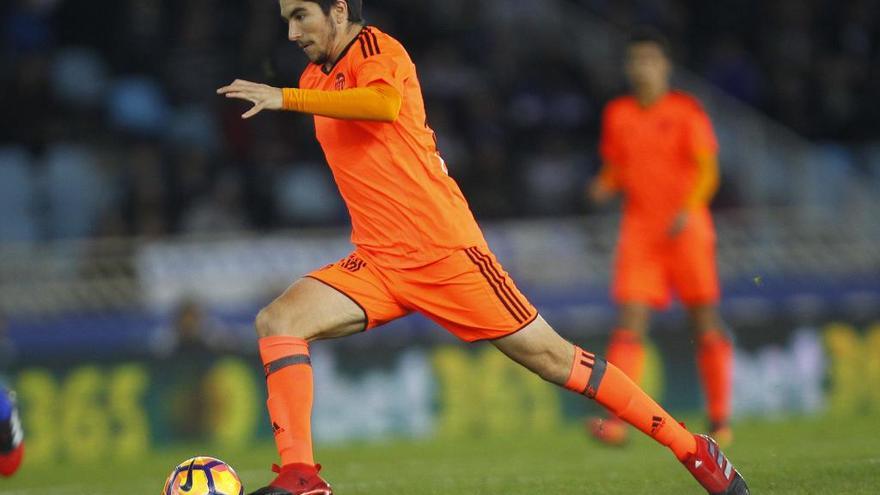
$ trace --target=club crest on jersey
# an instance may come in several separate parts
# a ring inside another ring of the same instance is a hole
[[[346,85],[346,81],[345,74],[340,72],[336,75],[335,80],[335,89],[337,90],[341,90],[345,89]]]
[[[353,273],[358,271],[366,266],[366,262],[358,257],[354,253],[339,262],[339,266],[344,269],[348,271]]]

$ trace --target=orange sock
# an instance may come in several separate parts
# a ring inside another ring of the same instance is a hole
[[[619,328],[612,332],[606,355],[607,361],[613,364],[627,375],[637,384],[641,383],[644,368],[645,356],[645,351],[641,334],[630,330]]]
[[[709,418],[713,429],[726,425],[729,419],[731,410],[731,399],[733,356],[733,347],[731,341],[725,333],[720,331],[712,331],[701,334],[698,340],[697,359],[698,367],[705,393]]]
[[[259,348],[266,375],[268,394],[267,406],[275,435],[276,445],[280,455],[282,466],[297,464],[314,465],[311,431],[311,415],[313,399],[313,376],[309,353],[308,344],[305,340],[292,337],[273,336],[259,339]]]
[[[696,442],[692,434],[673,418],[618,368],[604,359],[587,352],[575,345],[575,357],[570,375],[565,387],[595,400],[615,415],[669,448],[679,460],[683,461],[696,451]]]

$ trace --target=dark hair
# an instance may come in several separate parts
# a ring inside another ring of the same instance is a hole
[[[348,5],[349,14],[347,19],[351,22],[358,23],[363,23],[363,5],[362,0],[345,0]],[[305,0],[318,4],[322,9],[325,14],[329,14],[331,7],[335,4],[337,0]]]
[[[627,41],[627,46],[643,43],[653,43],[660,47],[663,52],[667,57],[671,57],[671,47],[668,38],[659,30],[651,26],[641,26],[630,32]]]

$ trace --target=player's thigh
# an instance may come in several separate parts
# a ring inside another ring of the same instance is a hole
[[[714,231],[701,229],[694,229],[688,232],[683,233],[683,237],[677,241],[670,256],[668,269],[673,286],[684,304],[689,307],[714,306],[720,298],[720,287],[717,270]]]
[[[521,330],[537,318],[537,311],[520,290],[488,248],[482,246],[460,250],[440,261],[415,270],[399,270],[395,272],[395,291],[406,304],[434,321],[461,339],[468,342],[500,338]]]
[[[260,337],[277,336],[289,336],[301,338],[308,341],[346,336],[363,330],[365,325],[365,315],[362,309],[348,297],[335,289],[313,278],[305,277],[296,281],[271,303],[259,312],[256,321],[257,332]]]
[[[373,271],[362,259],[354,254],[336,263],[315,271],[295,283],[258,314],[256,325],[259,336],[282,335],[295,336],[309,341],[347,336],[395,319],[408,313],[392,297]]]
[[[634,304],[653,307],[661,309],[668,305],[670,298],[669,282],[665,265],[663,247],[660,243],[652,243],[642,239],[631,238],[623,239],[619,243],[615,260],[612,288],[612,297],[618,305]]]

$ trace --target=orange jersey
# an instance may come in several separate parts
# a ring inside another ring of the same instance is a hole
[[[449,255],[455,250],[485,244],[482,234],[457,184],[448,176],[446,167],[437,149],[434,133],[428,125],[420,86],[414,65],[405,49],[398,41],[374,27],[365,27],[342,54],[335,65],[328,72],[322,65],[310,64],[301,75],[300,88],[333,91],[384,83],[396,88],[403,101],[398,119],[393,123],[346,120],[315,116],[316,134],[352,219],[352,243],[377,263],[388,266],[411,267],[424,265]]]
[[[625,221],[640,230],[667,231],[676,213],[682,209],[695,187],[699,171],[697,156],[702,153],[717,153],[718,145],[709,119],[696,98],[682,92],[672,91],[649,107],[643,108],[632,95],[618,98],[607,104],[603,117],[600,152],[605,163],[611,166],[613,181],[625,195]]]

